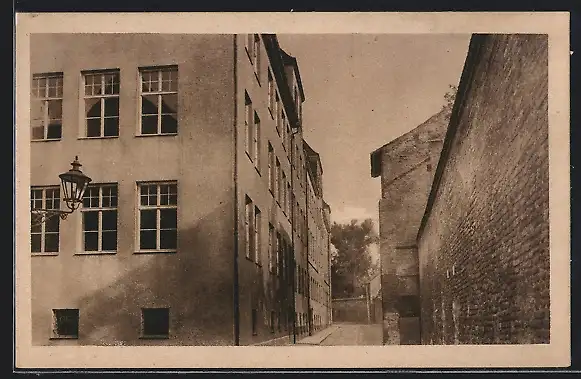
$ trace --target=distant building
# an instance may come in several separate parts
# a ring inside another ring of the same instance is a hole
[[[549,343],[550,337],[548,175],[548,56],[547,35],[473,35],[449,123],[439,114],[424,124],[371,154],[372,177],[382,176],[382,198],[380,202],[380,222],[384,324],[390,326],[389,320],[399,320],[397,331],[401,344],[494,344]],[[384,328],[384,340],[395,331]],[[446,130],[443,145],[439,140]]]
[[[36,208],[59,208],[58,174],[68,169],[70,161],[78,154],[84,172],[93,179],[82,208],[61,222],[57,217],[31,229],[32,267],[32,337],[34,345],[247,345],[281,338],[291,340],[308,332],[309,316],[307,234],[317,235],[310,254],[321,262],[316,280],[324,294],[328,272],[328,230],[320,226],[329,214],[321,207],[322,191],[318,192],[311,211],[314,222],[308,222],[307,186],[311,179],[320,182],[322,177],[307,174],[308,157],[302,135],[302,105],[305,99],[297,62],[280,48],[276,35],[36,34],[31,36],[31,207]],[[313,313],[319,326],[329,324],[329,317],[324,317],[325,297],[319,296]]]
[[[418,259],[415,241],[428,196],[449,118],[449,109],[444,109],[411,131],[399,137],[371,153],[371,177],[381,177],[381,198],[379,202],[379,221],[380,251],[382,275],[382,303],[385,321],[384,342],[387,342],[389,335],[394,334],[388,328],[397,328],[396,334],[400,336],[400,343],[404,344],[419,343],[419,304]]]

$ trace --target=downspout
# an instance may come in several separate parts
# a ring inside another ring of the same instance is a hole
[[[239,298],[239,271],[238,273],[239,231],[238,186],[238,142],[237,111],[237,96],[238,92],[237,79],[237,35],[234,34],[233,43],[234,41],[234,65],[233,69],[234,77],[234,126],[233,130],[234,140],[234,170],[233,174],[234,184],[234,238],[233,283],[233,305],[234,327],[234,346],[240,346],[240,321]]]
[[[291,130],[291,141],[290,145],[291,153],[291,188],[293,199],[291,206],[291,246],[292,250],[291,259],[291,266],[292,272],[291,276],[292,288],[292,304],[293,314],[291,315],[293,320],[293,343],[296,344],[296,280],[295,276],[296,270],[295,251],[295,247],[294,228],[295,228],[294,221],[295,221],[294,214],[295,202],[296,198],[294,195],[295,191],[294,186],[294,174],[293,170],[294,164],[294,136],[296,132]]]

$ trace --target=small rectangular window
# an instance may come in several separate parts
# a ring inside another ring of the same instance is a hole
[[[176,134],[178,127],[178,68],[174,66],[168,67],[145,69],[140,69],[140,88],[141,94],[140,109],[141,135],[153,135]]]
[[[70,338],[74,339],[78,338],[79,334],[79,309],[53,309],[53,338]]]
[[[142,308],[142,337],[147,338],[169,338],[169,308]]]
[[[61,140],[62,135],[63,92],[63,73],[56,73],[54,74],[41,74],[33,75],[31,93],[31,141]]]
[[[272,145],[269,140],[268,145],[268,174],[269,188],[270,192],[274,195],[275,181],[276,177],[275,170],[275,157],[274,150]]]
[[[268,69],[268,108],[272,118],[274,119],[276,113],[275,112],[275,85],[272,74],[270,69]]]

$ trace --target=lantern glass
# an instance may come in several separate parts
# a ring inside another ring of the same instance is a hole
[[[75,157],[75,161],[70,164],[74,167],[67,172],[59,175],[62,184],[64,199],[68,207],[72,210],[76,209],[82,201],[82,198],[87,187],[91,179],[82,173],[79,169],[81,165],[78,161],[78,157]]]

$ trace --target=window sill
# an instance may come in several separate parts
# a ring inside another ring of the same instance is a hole
[[[81,136],[77,138],[80,140],[88,140],[105,139],[117,139],[119,138],[118,134],[117,136],[97,136],[93,137]]]
[[[53,340],[74,340],[78,339],[78,336],[52,336],[48,339]]]
[[[178,133],[162,133],[158,134],[136,134],[135,137],[174,137],[178,135]]]
[[[248,158],[250,161],[251,162],[253,163],[253,159],[251,158],[250,154],[246,149],[245,153]]]
[[[260,87],[261,87],[261,83],[260,80],[259,75],[255,70],[254,73],[256,79],[259,86]]]
[[[31,142],[52,142],[61,141],[61,138],[57,138],[59,139],[37,139],[35,140],[31,139]]]
[[[117,251],[82,251],[74,254],[76,256],[85,256],[90,255],[88,256],[95,255],[113,255],[117,254]]]
[[[176,254],[177,252],[177,250],[137,250],[139,251],[135,251],[134,254]]]
[[[261,173],[259,168],[255,166],[255,169],[259,176],[261,177]]]
[[[39,252],[33,252],[32,251],[31,256],[57,256],[60,254],[57,252],[45,252],[47,253]]]
[[[143,335],[139,337],[139,339],[143,339],[147,340],[149,339],[154,340],[165,339],[169,339],[169,335]]]

